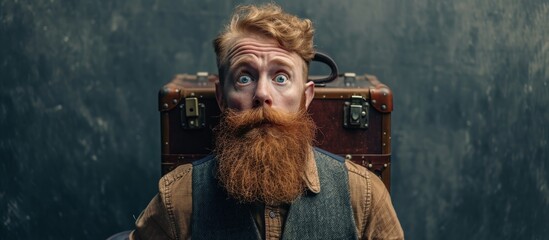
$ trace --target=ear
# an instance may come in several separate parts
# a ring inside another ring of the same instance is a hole
[[[215,90],[216,98],[219,108],[222,112],[225,110],[225,105],[223,93],[223,84],[221,84],[219,80],[215,82]]]
[[[305,97],[305,107],[307,110],[310,104],[314,98],[314,82],[312,81],[308,81],[305,85],[305,89],[304,93]]]

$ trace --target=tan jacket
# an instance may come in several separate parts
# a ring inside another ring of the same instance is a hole
[[[159,192],[152,200],[136,221],[136,228],[130,235],[130,239],[190,239],[191,235],[190,231],[192,211],[192,164],[180,166],[160,179],[159,184]],[[354,219],[357,228],[357,232],[360,239],[404,239],[403,231],[393,208],[389,194],[381,180],[374,174],[363,167],[347,160],[345,163],[348,170],[349,180],[349,186]],[[257,205],[254,209],[255,222],[264,239],[280,239],[289,206],[269,206]],[[315,161],[312,159],[307,163],[305,180],[310,191],[318,193],[321,189]]]

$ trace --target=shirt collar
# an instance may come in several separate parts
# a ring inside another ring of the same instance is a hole
[[[307,187],[311,192],[315,193],[319,193],[320,191],[320,184],[316,162],[314,158],[314,153],[312,149],[311,150],[309,156],[306,161],[305,164],[305,173],[303,177]]]

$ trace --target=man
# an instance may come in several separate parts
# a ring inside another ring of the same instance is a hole
[[[142,213],[136,222],[136,229],[130,236],[134,239],[356,239],[403,239],[403,233],[391,203],[389,194],[378,177],[362,167],[326,152],[312,147],[315,133],[315,125],[306,111],[314,96],[314,84],[307,81],[309,63],[314,56],[312,23],[284,12],[276,5],[268,4],[260,7],[244,6],[237,9],[229,25],[214,41],[220,80],[216,85],[216,95],[219,106],[223,113],[219,126],[215,129],[216,141],[214,155],[187,165],[181,166],[164,176],[159,182],[159,193]]]

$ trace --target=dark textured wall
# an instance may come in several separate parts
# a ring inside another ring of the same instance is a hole
[[[316,46],[333,56],[343,71],[375,74],[395,91],[395,107],[393,122],[393,201],[408,239],[549,239],[549,145],[549,86],[549,3],[545,0],[518,1],[514,0],[420,0],[314,1],[280,1],[288,11],[313,20],[317,28]],[[0,239],[102,239],[116,232],[132,228],[134,220],[155,193],[159,172],[159,115],[156,108],[157,90],[176,72],[216,71],[210,42],[237,3],[228,1],[49,1],[1,0],[0,5]]]

